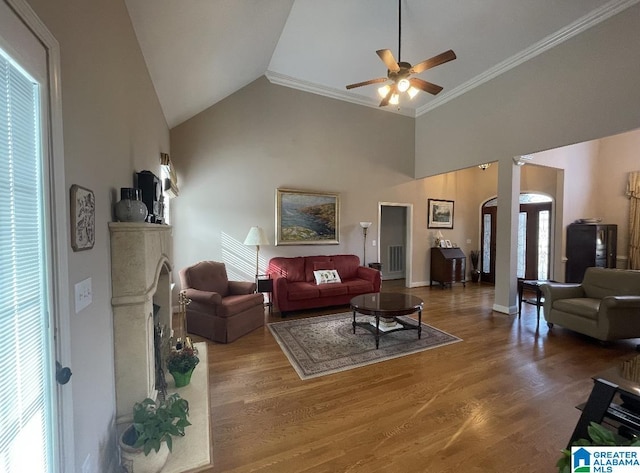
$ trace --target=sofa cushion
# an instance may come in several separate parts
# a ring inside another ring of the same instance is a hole
[[[591,267],[586,270],[582,285],[587,297],[598,299],[608,296],[623,295],[640,295],[640,271],[624,270]]]
[[[333,256],[331,260],[343,280],[353,279],[357,277],[357,272],[360,265],[360,261],[358,257],[354,255],[337,255]]]
[[[302,282],[290,282],[288,285],[288,300],[300,300],[316,298],[320,296],[319,287],[314,284],[316,283]]]
[[[247,310],[257,305],[264,305],[264,297],[262,293],[253,293],[255,294],[235,295],[231,295],[222,299],[222,304],[218,306],[217,315],[223,317],[229,317]]]
[[[343,284],[347,286],[349,294],[355,294],[357,295],[366,293],[370,293],[377,292],[374,289],[373,282],[361,279],[352,279],[350,280],[343,280]]]
[[[333,262],[331,261],[313,261],[314,271],[325,270],[334,270],[335,266]]]
[[[209,292],[215,292],[224,298],[229,294],[228,281],[225,263],[210,261],[203,261],[183,270],[183,286]]]
[[[314,282],[315,280],[313,271],[320,269],[337,269],[335,268],[326,268],[316,267],[316,263],[322,263],[317,266],[321,266],[323,262],[329,266],[331,260],[329,256],[308,256],[304,257],[305,263],[305,280],[308,282]]]
[[[268,273],[277,277],[281,276],[286,278],[289,282],[300,282],[306,280],[305,269],[305,257],[275,257],[270,260],[269,265]]]
[[[332,284],[326,284],[318,286],[319,292],[321,297],[333,297],[348,294],[348,286],[342,283],[334,283]]]
[[[601,299],[585,298],[575,298],[573,299],[561,299],[553,302],[553,309],[577,315],[594,320],[598,320],[598,315]]]

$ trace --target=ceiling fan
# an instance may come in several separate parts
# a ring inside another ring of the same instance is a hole
[[[455,52],[449,50],[412,66],[410,63],[401,61],[401,0],[398,0],[398,61],[396,61],[390,49],[376,50],[377,54],[387,67],[387,77],[383,77],[352,84],[346,86],[346,90],[378,83],[391,82],[377,90],[382,98],[379,106],[382,107],[391,104],[395,105],[399,103],[400,93],[407,92],[411,99],[421,90],[435,95],[442,91],[442,87],[413,76],[426,70],[456,59]]]

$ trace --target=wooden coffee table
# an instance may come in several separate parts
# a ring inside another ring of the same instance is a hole
[[[353,313],[353,333],[355,334],[356,326],[362,327],[375,334],[376,350],[379,346],[379,340],[382,335],[402,330],[418,330],[418,339],[421,339],[421,318],[424,301],[416,296],[396,293],[370,293],[354,297],[350,302]],[[375,316],[375,325],[371,322],[356,322],[356,314]],[[418,312],[418,321],[417,325],[397,317],[408,315]]]

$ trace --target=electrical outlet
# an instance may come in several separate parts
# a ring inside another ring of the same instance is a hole
[[[88,278],[76,284],[75,285],[75,312],[76,314],[88,306],[92,303],[92,278]]]
[[[376,240],[372,240],[372,246],[375,247],[376,245]]]

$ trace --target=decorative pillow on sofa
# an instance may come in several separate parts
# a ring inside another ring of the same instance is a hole
[[[313,271],[315,279],[317,285],[323,284],[332,283],[341,283],[341,280],[337,270],[322,269],[324,270],[317,270]]]

